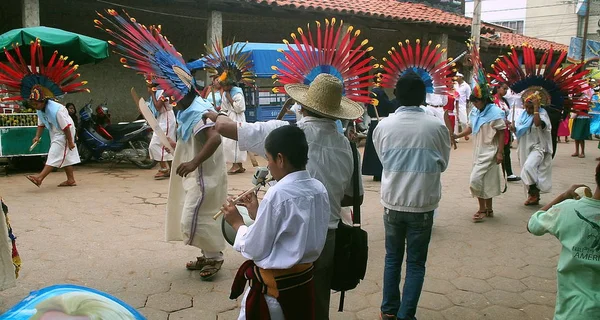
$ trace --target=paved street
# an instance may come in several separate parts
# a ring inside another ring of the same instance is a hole
[[[59,283],[71,283],[95,288],[112,294],[137,308],[151,320],[166,319],[238,319],[238,302],[227,299],[232,279],[243,258],[229,247],[225,253],[224,270],[210,282],[201,281],[197,272],[188,272],[184,264],[199,254],[198,250],[175,243],[164,242],[164,213],[169,181],[153,181],[154,170],[141,170],[125,165],[111,168],[103,163],[76,168],[79,186],[74,188],[56,188],[57,184],[64,180],[63,172],[51,174],[39,190],[20,174],[0,178],[0,192],[10,209],[10,215],[23,262],[23,268],[16,288],[0,292],[0,311],[5,311],[33,290]],[[462,142],[452,154],[450,168],[443,176],[444,194],[435,224],[430,250],[425,284],[417,316],[420,320],[455,319],[552,319],[556,288],[555,268],[560,248],[559,242],[550,236],[534,237],[526,232],[526,223],[533,209],[522,206],[525,196],[521,183],[511,183],[507,193],[496,199],[495,217],[479,224],[471,223],[471,217],[477,209],[475,200],[470,197],[468,187],[472,149],[470,143]],[[364,229],[369,232],[370,256],[366,280],[355,290],[347,293],[346,312],[336,313],[339,294],[334,294],[331,313],[333,319],[377,319],[381,296],[384,251],[382,209],[379,203],[379,183],[373,182],[370,177],[364,177],[366,195],[363,207]],[[576,181],[594,187],[593,174],[598,153],[595,142],[588,142],[588,159],[570,158],[574,145],[561,143],[554,165],[554,193],[541,198],[545,204]],[[229,193],[235,194],[251,187],[252,169],[243,174],[229,177]],[[518,173],[518,161],[513,148],[513,165]]]

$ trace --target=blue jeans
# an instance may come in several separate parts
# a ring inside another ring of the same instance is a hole
[[[402,212],[386,209],[384,211],[385,245],[386,251],[384,273],[383,298],[381,312],[385,314],[396,315],[398,319],[407,320],[414,320],[424,280],[428,248],[431,237],[433,221],[433,211],[421,213]],[[401,272],[405,249],[406,242],[407,263],[405,281],[401,298],[400,290]]]

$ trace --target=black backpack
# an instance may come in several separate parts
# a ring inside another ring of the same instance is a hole
[[[359,184],[360,175],[358,161],[358,151],[355,144],[350,142],[353,155],[354,166],[354,170],[352,179],[353,183],[353,226],[349,226],[340,221],[336,234],[336,238],[334,260],[334,269],[331,284],[331,289],[335,291],[341,291],[340,303],[338,311],[342,313],[344,303],[345,291],[354,289],[365,276],[368,256],[368,237],[367,232],[361,229],[360,221]]]

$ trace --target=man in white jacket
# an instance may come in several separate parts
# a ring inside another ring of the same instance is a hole
[[[419,76],[413,72],[408,72],[398,80],[396,87],[396,97],[400,105],[396,112],[380,122],[374,132],[373,137],[374,145],[383,166],[381,185],[381,202],[384,207],[385,242],[386,252],[384,272],[383,299],[381,307],[381,319],[415,319],[416,310],[424,280],[425,267],[432,228],[434,211],[438,206],[441,196],[441,187],[440,176],[448,166],[450,151],[450,134],[445,124],[434,117],[428,116],[420,106],[425,100],[425,85]],[[404,290],[401,297],[399,289],[402,265],[405,250],[407,255],[407,263]]]

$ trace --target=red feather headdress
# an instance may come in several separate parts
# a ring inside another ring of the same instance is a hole
[[[309,85],[320,73],[332,74],[342,81],[344,88],[344,95],[355,102],[368,103],[374,103],[373,99],[369,95],[369,86],[373,85],[374,75],[368,75],[373,68],[370,62],[375,58],[367,57],[367,53],[372,51],[373,47],[366,47],[368,39],[357,43],[361,30],[354,31],[353,27],[349,26],[344,30],[342,21],[336,26],[336,18],[326,19],[324,28],[321,22],[316,21],[316,30],[312,30],[310,24],[307,24],[306,31],[299,27],[298,34],[292,33],[293,45],[287,40],[283,40],[289,51],[281,51],[284,55],[284,59],[277,60],[281,65],[271,67],[278,72],[273,76],[281,85],[292,84],[302,84]],[[280,87],[275,89],[284,93],[284,88]]]
[[[577,96],[590,87],[584,77],[589,71],[578,71],[582,65],[578,64],[570,65],[561,69],[560,68],[568,52],[549,49],[543,54],[541,60],[537,61],[533,47],[525,44],[522,48],[523,52],[521,58],[514,47],[508,54],[497,58],[492,66],[494,73],[489,76],[499,83],[507,83],[514,92],[520,93],[534,87],[542,95],[542,99],[547,101],[556,107],[562,107],[566,109],[587,110],[590,106],[587,98]],[[522,62],[524,68],[520,67]]]
[[[4,85],[6,88],[0,88],[0,93],[10,95],[6,98],[0,98],[0,101],[17,101],[29,99],[31,92],[34,87],[40,89],[43,94],[44,98],[51,98],[68,93],[80,92],[84,91],[89,92],[89,89],[83,87],[88,81],[76,81],[81,75],[74,72],[78,69],[78,65],[74,65],[73,61],[67,63],[68,57],[60,55],[55,50],[47,64],[44,64],[43,53],[40,40],[30,42],[30,52],[31,60],[26,62],[21,53],[19,44],[14,44],[13,47],[16,54],[16,60],[5,47],[4,51],[9,63],[0,63],[0,85]]]
[[[438,94],[445,95],[449,94],[453,85],[452,79],[454,63],[450,63],[451,59],[446,60],[442,58],[442,54],[446,51],[446,47],[441,49],[439,43],[433,47],[430,40],[426,46],[422,46],[421,41],[417,39],[414,46],[407,40],[403,43],[398,41],[399,49],[392,47],[388,53],[390,58],[383,58],[384,64],[381,65],[385,72],[380,76],[381,86],[385,88],[395,88],[397,82],[401,76],[409,70],[414,72],[420,76],[426,86],[426,92],[430,94]]]

